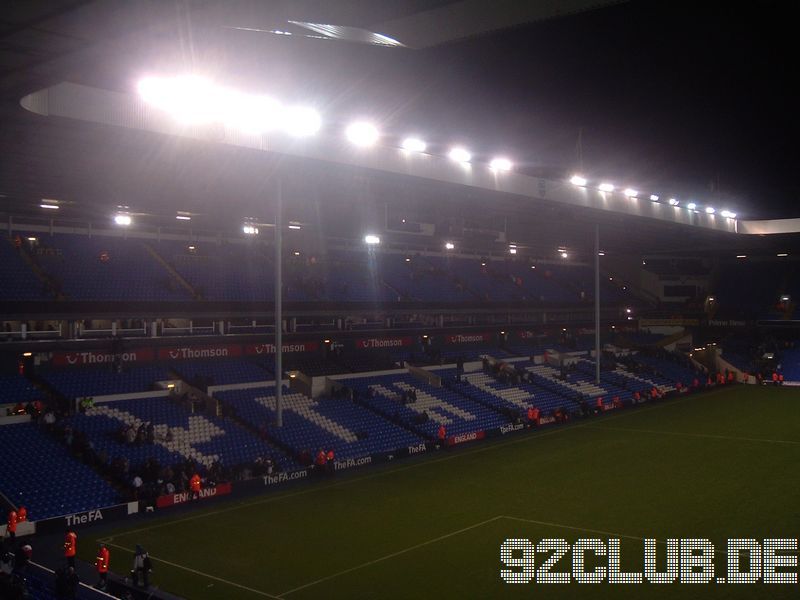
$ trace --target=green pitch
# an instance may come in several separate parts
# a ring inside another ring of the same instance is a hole
[[[501,578],[500,546],[506,538],[563,538],[571,543],[578,538],[621,538],[623,571],[642,571],[643,539],[707,537],[722,551],[727,538],[800,538],[800,389],[737,387],[610,414],[560,427],[553,427],[358,471],[236,502],[220,503],[196,512],[144,520],[124,530],[94,532],[93,544],[81,544],[88,560],[97,538],[110,538],[112,571],[129,570],[134,546],[141,543],[154,559],[154,584],[190,599],[344,598],[798,598],[799,585],[659,585],[505,584]],[[659,570],[664,570],[666,545],[659,543]],[[552,570],[570,571],[569,555]],[[724,556],[716,557],[717,574],[725,574]],[[537,567],[546,557],[537,554]]]

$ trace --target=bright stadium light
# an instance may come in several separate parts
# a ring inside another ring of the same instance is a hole
[[[228,92],[223,95],[221,101],[222,118],[224,123],[230,126],[249,133],[260,134],[275,130],[283,126],[285,122],[284,117],[284,110],[277,101],[269,97],[243,94],[235,92]]]
[[[728,210],[724,210],[720,213],[722,217],[726,218],[735,219],[737,215],[735,213]]]
[[[639,193],[636,189],[628,188],[624,190],[624,195],[629,198],[637,198]]]
[[[294,221],[289,223],[288,228],[288,229],[293,230],[300,230],[302,227],[300,223]]]
[[[705,212],[708,214],[712,214],[716,213],[715,208],[708,206],[710,207],[706,207]]]
[[[348,140],[355,145],[362,147],[367,147],[372,145],[377,141],[380,136],[376,127],[369,123],[361,121],[350,124],[347,128],[345,133]]]
[[[678,200],[674,198],[670,198],[668,202],[671,206],[677,206],[679,205],[679,201]]]
[[[697,204],[693,202],[691,202],[686,205],[687,210],[692,210],[692,211],[696,210],[697,206]]]
[[[371,245],[375,245],[380,244],[381,241],[379,236],[373,234],[369,234],[365,236],[364,240],[366,244]]]
[[[598,187],[599,190],[603,192],[609,192],[609,193],[614,191],[615,187],[613,184],[609,183],[601,183]]]
[[[200,124],[210,122],[221,118],[223,109],[223,94],[208,80],[202,77],[194,75],[184,75],[171,78],[148,77],[141,80],[138,85],[138,91],[143,100],[159,109],[169,113],[172,117],[185,124]]]
[[[191,216],[186,214],[180,213],[176,216],[177,221],[178,220],[187,221],[191,221]]]
[[[259,233],[259,229],[253,225],[251,224],[244,224],[243,227],[243,232],[248,235],[256,235]]]
[[[308,137],[318,132],[321,127],[321,118],[318,112],[313,108],[302,106],[296,106],[285,109],[282,113],[282,129],[288,134],[293,137]]]
[[[599,251],[598,254],[598,256],[602,257],[605,256],[605,252],[603,251]]]
[[[132,219],[130,215],[122,213],[118,213],[120,214],[115,215],[114,220],[115,223],[120,226],[130,226],[132,223]]]
[[[41,205],[40,203],[40,208],[52,210],[57,210],[61,207],[57,206],[59,205],[47,203],[42,203]]]
[[[516,255],[517,253],[517,248],[515,247],[509,247],[509,253],[513,255]]]
[[[650,196],[650,200],[654,202],[658,202],[659,200],[659,196],[655,194],[651,194]]]
[[[413,137],[409,137],[404,139],[402,143],[402,148],[409,152],[425,152],[427,145],[424,141],[418,138]]]
[[[581,176],[576,174],[571,177],[570,182],[574,185],[582,187],[586,186],[587,182],[585,178]]]
[[[741,255],[736,255],[736,258],[739,259],[746,259],[747,257],[747,255],[739,254]]]
[[[779,253],[775,256],[780,257],[788,257],[788,253]]]
[[[450,242],[446,242],[445,245],[445,249],[449,250],[453,250],[455,247],[454,243]]]
[[[561,251],[560,254],[561,258],[566,259],[568,258],[568,252],[566,251]]]
[[[490,163],[490,168],[495,171],[510,171],[513,166],[512,162],[506,158],[499,157],[493,159]]]
[[[448,157],[457,162],[462,163],[469,163],[471,159],[471,155],[466,149],[459,147],[455,147],[450,150]]]

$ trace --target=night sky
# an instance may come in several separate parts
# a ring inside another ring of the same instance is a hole
[[[592,180],[605,179],[650,193],[707,203],[737,211],[743,217],[800,216],[794,201],[797,196],[798,129],[797,102],[793,86],[798,64],[795,15],[787,2],[730,3],[674,0],[629,2],[578,15],[541,22],[430,49],[399,50],[329,42],[275,41],[270,65],[257,64],[263,75],[286,94],[314,98],[328,119],[373,118],[391,135],[420,134],[444,148],[455,142],[466,144],[478,155],[507,154],[524,170],[535,174],[577,171],[576,143],[579,130],[583,130],[583,172]],[[255,39],[237,31],[236,44]]]

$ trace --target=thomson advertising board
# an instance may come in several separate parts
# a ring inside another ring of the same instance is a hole
[[[314,352],[320,347],[317,341],[305,341],[303,342],[290,342],[282,344],[282,353],[293,353]],[[245,344],[244,349],[245,355],[264,355],[275,354],[276,346],[271,343],[260,343],[256,344]]]
[[[117,357],[124,363],[137,363],[152,362],[155,358],[155,354],[152,348],[140,348],[128,350],[115,354],[111,352],[97,351],[63,352],[55,352],[52,356],[52,364],[55,366],[80,366],[91,365],[112,364]]]
[[[394,348],[411,346],[413,342],[411,337],[402,337],[398,338],[372,338],[358,339],[354,342],[357,349],[375,349]]]
[[[492,334],[487,332],[481,333],[452,334],[445,337],[447,343],[451,344],[474,343],[490,342],[492,338]]]
[[[241,346],[237,345],[215,345],[213,346],[186,346],[166,347],[158,349],[158,358],[161,360],[180,360],[210,358],[235,357],[241,356],[242,352]]]

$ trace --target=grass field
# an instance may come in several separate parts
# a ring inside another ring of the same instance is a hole
[[[779,598],[798,597],[799,585],[570,585],[506,584],[501,580],[499,550],[504,539],[581,538],[622,538],[622,569],[642,571],[643,539],[707,537],[722,551],[726,538],[800,538],[800,390],[750,387],[731,388],[532,432],[372,468],[236,502],[217,503],[205,510],[143,520],[125,530],[95,532],[95,538],[110,538],[113,566],[130,565],[133,547],[140,542],[155,559],[155,584],[190,599],[233,598],[491,598]],[[663,570],[665,546],[659,545],[659,570]],[[725,573],[724,556],[717,556],[717,571]],[[553,571],[570,571],[567,557]],[[546,555],[537,555],[538,566]]]

